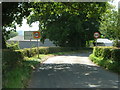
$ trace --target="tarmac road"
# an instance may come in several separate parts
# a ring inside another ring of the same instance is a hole
[[[115,73],[108,71],[98,66],[93,63],[88,59],[89,53],[77,53],[75,54],[66,55],[51,57],[49,58],[44,62],[40,65],[40,67],[35,70],[32,75],[30,82],[28,86],[28,88],[118,88],[118,87],[120,76]]]

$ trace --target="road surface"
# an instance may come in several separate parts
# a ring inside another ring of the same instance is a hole
[[[119,80],[120,76],[112,72],[110,72],[96,65],[90,61],[88,57],[89,55],[89,53],[78,53],[76,54],[64,55],[52,57],[49,58],[44,62],[40,65],[40,67],[35,70],[32,75],[30,82],[28,86],[28,88],[118,88]]]

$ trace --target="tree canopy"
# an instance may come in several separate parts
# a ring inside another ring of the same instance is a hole
[[[21,25],[22,25],[22,19],[28,16],[30,13],[28,10],[28,5],[29,7],[28,3],[18,2],[2,2],[2,48],[6,48],[6,43],[5,42],[7,38],[8,38],[11,31],[15,31],[16,29],[16,24]],[[8,28],[9,26],[9,30],[6,30],[6,28]]]
[[[102,15],[100,25],[100,31],[106,38],[113,39],[117,39],[115,38],[120,39],[120,33],[119,22],[118,18],[119,20],[119,15],[117,11],[110,9],[109,9]]]
[[[86,43],[86,41],[93,40],[94,38],[93,36],[94,32],[99,31],[100,21],[102,20],[101,17],[106,11],[108,9],[109,5],[107,2],[23,2],[18,2],[14,3],[8,2],[10,3],[6,2],[2,5],[3,12],[2,14],[3,18],[2,23],[3,21],[3,36],[5,36],[9,35],[9,31],[6,31],[6,27],[10,27],[14,28],[11,30],[15,30],[16,23],[20,25],[21,25],[22,21],[22,19],[26,17],[28,21],[29,26],[30,25],[34,22],[39,21],[40,24],[39,27],[42,36],[41,41],[45,42],[43,41],[47,38],[48,38],[53,41],[56,45],[65,47],[69,46],[70,47],[80,47],[80,46],[84,47]],[[3,41],[5,41],[4,38],[5,37],[3,37]]]
[[[98,31],[99,27],[99,23],[101,15],[106,11],[108,4],[107,2],[70,2],[58,2],[46,3],[40,2],[42,3],[32,3],[32,4],[30,9],[32,13],[31,14],[28,18],[28,23],[31,24],[32,22],[39,21],[40,23],[40,30],[42,33],[42,40],[45,40],[43,39],[48,38],[53,41],[56,45],[61,46],[67,46],[74,47],[85,46],[86,42],[95,38],[93,36],[94,32]]]

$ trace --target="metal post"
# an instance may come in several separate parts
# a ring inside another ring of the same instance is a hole
[[[32,46],[31,41],[32,38],[30,38],[30,52],[32,52],[31,47]]]
[[[38,46],[37,44],[38,54],[38,59],[39,57],[39,43],[37,38],[37,42]]]
[[[97,45],[97,37],[96,39],[96,47]]]

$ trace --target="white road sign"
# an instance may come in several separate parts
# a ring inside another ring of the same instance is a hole
[[[95,31],[94,36],[96,38],[100,37],[100,35],[97,31],[96,33]]]

